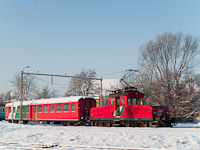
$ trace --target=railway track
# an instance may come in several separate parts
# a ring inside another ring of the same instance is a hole
[[[51,149],[68,150],[66,149],[88,150],[100,149],[103,150],[146,150],[144,149],[133,148],[119,147],[112,147],[96,146],[79,145],[65,145],[61,144],[57,145],[56,143],[24,143],[12,142],[8,142],[0,141],[0,150],[10,149],[10,150],[14,149],[23,150],[43,150],[49,148],[47,149]]]

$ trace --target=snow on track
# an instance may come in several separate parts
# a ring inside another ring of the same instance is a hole
[[[198,124],[189,126],[185,125],[178,126],[175,128],[147,128],[115,127],[96,127],[74,126],[45,125],[31,124],[24,125],[22,124],[16,124],[8,123],[5,121],[0,121],[0,142],[20,143],[17,145],[11,144],[11,145],[0,143],[0,149],[4,150],[6,146],[13,147],[18,147],[30,149],[42,149],[40,145],[36,145],[43,143],[57,143],[57,147],[49,148],[52,149],[59,149],[74,150],[85,149],[83,150],[92,149],[111,149],[163,149],[200,150],[200,125]],[[33,146],[32,143],[37,143]]]

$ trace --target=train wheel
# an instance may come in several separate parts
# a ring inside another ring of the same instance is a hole
[[[128,120],[126,123],[125,121],[125,127],[130,127],[130,124]]]
[[[94,122],[92,121],[90,121],[90,125],[93,126],[94,126]]]

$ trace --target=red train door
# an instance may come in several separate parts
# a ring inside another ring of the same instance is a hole
[[[118,97],[115,98],[115,104],[114,102],[115,108],[115,114],[116,116],[120,116],[120,106],[119,108],[120,104],[120,98]]]
[[[37,107],[38,106],[34,105],[32,111],[33,109],[33,121],[37,121]]]

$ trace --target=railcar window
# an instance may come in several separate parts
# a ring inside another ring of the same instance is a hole
[[[120,100],[118,96],[117,99],[117,105],[120,105]]]
[[[128,105],[131,105],[131,98],[128,98]]]
[[[0,107],[0,113],[4,113],[4,108],[2,107]]]
[[[55,109],[54,105],[50,105],[50,112],[55,112]]]
[[[48,105],[44,105],[44,112],[48,112]]]
[[[69,104],[64,104],[64,112],[69,112]]]
[[[143,105],[142,98],[139,98],[139,105]]]
[[[26,111],[28,114],[30,110],[29,107],[30,106],[26,106]]]
[[[124,105],[124,97],[121,97],[121,105]]]
[[[57,111],[56,109],[57,112],[61,112],[61,104],[58,104],[57,107]]]
[[[11,107],[9,107],[9,113],[11,113]]]
[[[5,112],[5,108],[3,108],[3,112]]]
[[[38,112],[42,112],[42,106],[38,106]]]
[[[114,98],[111,98],[111,105],[114,105]]]
[[[72,104],[72,112],[75,112],[75,104]]]
[[[17,107],[17,113],[20,113],[20,107]]]
[[[25,111],[25,107],[23,105],[22,110],[23,114]]]
[[[138,99],[134,98],[132,100],[132,105],[136,105],[137,104],[137,100]]]
[[[16,111],[16,107],[13,107],[13,113],[17,112]]]

